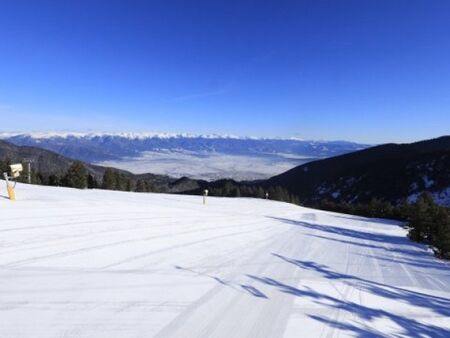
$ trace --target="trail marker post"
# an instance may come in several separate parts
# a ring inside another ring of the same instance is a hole
[[[206,203],[206,199],[208,195],[208,191],[206,188],[203,193],[203,205],[207,204]]]
[[[15,183],[13,186],[10,180],[13,179],[18,178],[23,170],[23,168],[22,164],[12,164],[14,165],[10,165],[11,175],[10,177],[6,172],[2,174],[6,182],[7,187],[7,191],[9,199],[13,201],[16,199],[15,196],[15,192],[14,187],[15,189]]]

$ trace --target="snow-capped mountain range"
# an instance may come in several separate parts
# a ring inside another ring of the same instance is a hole
[[[244,136],[208,134],[202,135],[183,133],[159,133],[147,132],[143,133],[63,132],[48,132],[20,133],[2,132],[0,138],[17,145],[34,146],[53,151],[65,156],[92,163],[121,168],[136,173],[150,172],[178,177],[184,176],[207,179],[225,178],[246,179],[260,179],[267,178],[306,162],[338,155],[366,148],[367,145],[344,141],[313,141],[296,138],[263,138]]]
[[[219,138],[232,139],[268,139],[264,138],[249,136],[240,136],[228,134],[204,134],[182,133],[152,132],[63,132],[58,131],[54,132],[29,132],[25,133],[9,132],[0,132],[0,138],[7,138],[16,136],[29,137],[37,139],[62,138],[70,138],[68,137],[80,138],[111,137],[117,137],[129,139],[139,139],[158,138],[162,139],[175,138],[200,138],[215,139]],[[296,138],[288,138],[291,139],[298,139]]]

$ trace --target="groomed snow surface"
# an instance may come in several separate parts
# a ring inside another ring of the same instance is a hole
[[[448,263],[435,259],[424,246],[410,242],[406,237],[406,231],[393,223],[313,210],[279,202],[253,199],[208,198],[207,205],[202,205],[201,197],[88,190],[17,185],[15,203],[0,197],[0,337],[106,337],[346,337],[450,337],[450,268]]]

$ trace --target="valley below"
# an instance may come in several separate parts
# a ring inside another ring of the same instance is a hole
[[[269,154],[262,156],[256,156],[236,155],[212,152],[199,152],[201,153],[182,151],[145,151],[138,157],[115,160],[104,161],[93,163],[97,165],[116,168],[129,171],[135,174],[142,174],[150,172],[154,174],[165,175],[176,178],[185,177],[196,179],[209,180],[209,181],[218,179],[229,178],[240,181],[243,180],[254,180],[265,179],[282,173],[304,163],[315,160],[315,158],[304,156]]]

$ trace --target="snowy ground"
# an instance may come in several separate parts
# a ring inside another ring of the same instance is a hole
[[[0,337],[106,337],[346,337],[450,337],[450,265],[432,257],[423,246],[409,242],[403,229],[387,222],[323,212],[265,200],[210,198],[206,206],[202,205],[200,197],[99,191],[86,191],[58,188],[18,185],[16,203],[0,197]]]

